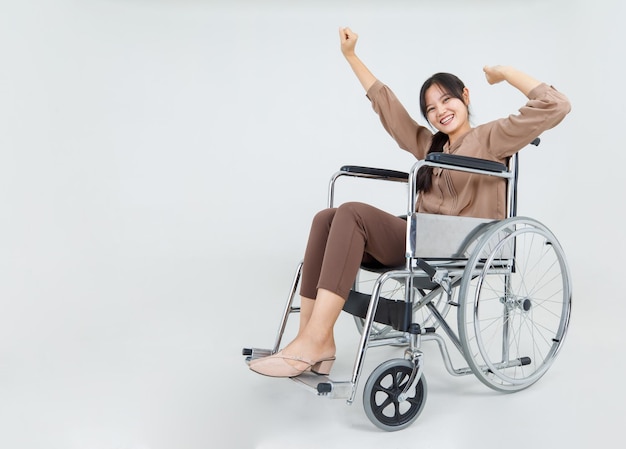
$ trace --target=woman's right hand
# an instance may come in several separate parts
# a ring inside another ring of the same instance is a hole
[[[358,35],[352,31],[349,27],[345,27],[339,29],[341,48],[343,55],[347,57],[355,54],[355,49],[356,43],[358,39]]]
[[[341,51],[365,90],[367,92],[371,86],[375,83],[376,78],[356,55],[355,50],[356,43],[358,39],[358,35],[349,28],[345,27],[339,29],[341,47]]]

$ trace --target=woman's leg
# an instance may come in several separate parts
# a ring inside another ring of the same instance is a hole
[[[303,331],[308,323],[310,319],[313,312],[315,303],[315,299],[307,298],[301,295],[300,304],[300,318],[298,336],[303,333]]]
[[[322,288],[336,293],[343,297],[347,298],[361,263],[365,257],[375,260],[386,266],[396,266],[403,265],[405,261],[406,237],[406,221],[398,217],[367,204],[351,202],[342,205],[338,208],[332,223],[318,281],[317,288]]]
[[[334,354],[335,346],[333,331],[334,325],[344,305],[361,263],[365,254],[370,255],[383,264],[392,266],[404,264],[406,221],[383,211],[363,203],[345,203],[333,213],[332,223],[328,231],[327,242],[321,266],[315,302],[306,298],[307,312],[312,305],[312,311],[306,314],[305,319],[301,319],[300,331],[296,339],[285,348],[285,352],[300,356],[309,360],[317,360]]]
[[[334,325],[345,303],[344,298],[332,292],[323,289],[319,289],[313,306],[310,317],[304,325],[302,319],[300,330],[296,338],[280,352],[289,357],[285,361],[295,368],[301,370],[307,369],[311,362],[330,359],[334,357],[336,350],[334,335]]]
[[[300,293],[303,298],[315,299],[317,294],[317,287],[324,258],[328,243],[329,234],[337,211],[334,207],[318,212],[313,218],[304,255],[300,288]]]
[[[318,361],[334,358],[335,344],[333,331],[335,323],[342,309],[365,253],[388,265],[401,265],[404,261],[406,221],[364,203],[346,203],[339,208],[326,210],[316,216],[305,255],[301,292],[304,300],[305,312],[301,317],[300,329],[296,338],[271,360],[263,362],[259,359],[251,368],[260,373],[272,376],[291,376],[296,375]],[[313,289],[313,282],[317,273],[319,278],[314,302],[309,297]],[[327,243],[322,251],[321,249],[324,239]]]
[[[299,334],[301,334],[312,314],[317,294],[317,285],[329,234],[333,219],[337,209],[333,208],[329,208],[318,212],[313,218],[305,251],[302,270],[302,274],[300,286],[301,299],[300,308],[300,319]]]

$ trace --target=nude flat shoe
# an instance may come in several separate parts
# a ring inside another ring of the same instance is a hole
[[[309,370],[320,375],[328,375],[335,360],[334,356],[317,361],[313,361],[294,356],[285,355],[281,351],[274,355],[253,360],[249,364],[249,368],[254,372],[271,377],[296,377]],[[307,365],[301,369],[297,368],[286,361],[288,360],[297,361]]]

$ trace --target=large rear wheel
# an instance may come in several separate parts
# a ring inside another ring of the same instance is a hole
[[[489,387],[499,391],[511,392],[527,388],[541,378],[552,364],[562,346],[569,323],[571,304],[571,281],[563,250],[556,238],[547,227],[535,220],[522,217],[515,217],[492,224],[478,243],[468,261],[460,289],[458,318],[459,336],[467,362],[478,379]]]

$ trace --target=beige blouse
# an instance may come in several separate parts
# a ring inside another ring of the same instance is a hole
[[[560,123],[571,108],[568,98],[549,85],[541,83],[529,93],[529,101],[515,114],[477,126],[456,140],[451,147],[446,146],[443,152],[492,160],[506,164],[507,158],[514,154],[544,132]],[[418,197],[417,211],[427,213],[500,219],[506,217],[506,186],[504,180],[496,177],[473,174],[450,170],[434,169],[433,173],[432,188]],[[429,149],[433,134],[430,129],[416,123],[389,88],[380,81],[376,81],[367,92],[367,96],[370,100],[384,127],[401,148],[411,153],[418,159],[424,159]]]

